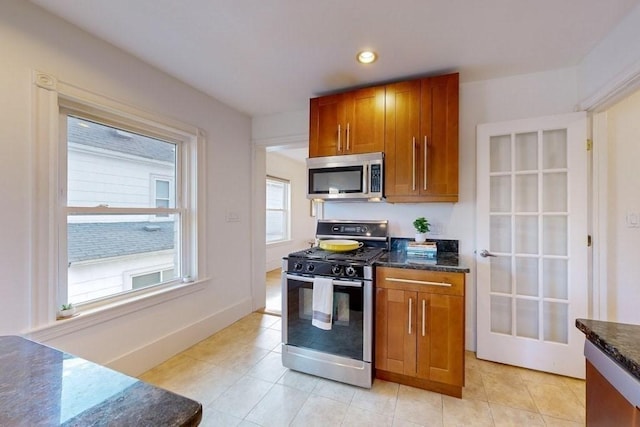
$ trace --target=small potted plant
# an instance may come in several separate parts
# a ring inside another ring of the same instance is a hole
[[[426,234],[430,229],[430,224],[425,217],[419,217],[413,221],[413,225],[416,230],[415,241],[421,243],[426,241]]]
[[[76,314],[76,309],[71,302],[67,304],[62,304],[61,308],[58,313],[58,317],[61,318],[67,318],[72,317]]]

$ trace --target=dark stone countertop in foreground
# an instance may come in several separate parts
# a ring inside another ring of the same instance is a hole
[[[634,325],[611,322],[583,319],[576,319],[576,327],[583,332],[588,340],[614,360],[628,372],[635,377],[640,380],[640,325]]]
[[[197,402],[80,358],[17,336],[0,336],[0,426],[198,426],[202,417],[202,405]]]

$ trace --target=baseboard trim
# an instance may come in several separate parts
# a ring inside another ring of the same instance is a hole
[[[159,364],[226,327],[252,312],[252,299],[246,299],[236,304],[226,308],[190,325],[159,338],[153,342],[129,352],[106,363],[107,367],[132,376],[137,376]]]

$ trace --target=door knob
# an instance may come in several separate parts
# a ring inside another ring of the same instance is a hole
[[[488,250],[484,249],[480,251],[479,255],[482,257],[495,257],[498,255],[495,255],[489,252]]]

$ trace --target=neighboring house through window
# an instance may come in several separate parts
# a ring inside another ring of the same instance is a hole
[[[177,154],[180,150],[180,143],[120,128],[115,124],[104,124],[93,118],[83,117],[83,112],[63,109],[60,113],[66,122],[66,178],[60,182],[66,182],[66,225],[67,247],[66,262],[68,272],[66,284],[66,300],[76,304],[119,294],[133,289],[165,283],[182,276],[181,231],[185,210],[175,206],[171,197],[177,190],[171,186],[182,171]],[[131,282],[122,281],[123,271],[134,269],[140,273]],[[173,274],[162,274],[156,270],[158,265],[170,266],[163,270]],[[149,176],[153,176],[151,189],[148,183]],[[149,222],[150,215],[156,220]]]
[[[207,276],[203,264],[197,261],[206,258],[206,240],[198,237],[198,224],[203,224],[206,217],[205,171],[202,166],[205,155],[204,133],[193,126],[134,107],[57,80],[54,76],[34,71],[34,189],[34,235],[32,292],[33,296],[32,317],[34,326],[52,323],[61,304],[73,303],[81,310],[95,308],[116,309],[123,313],[166,298],[192,291],[190,283]],[[125,300],[129,304],[111,304]]]
[[[266,242],[271,243],[290,240],[290,185],[289,181],[273,177],[267,177],[266,182]]]

